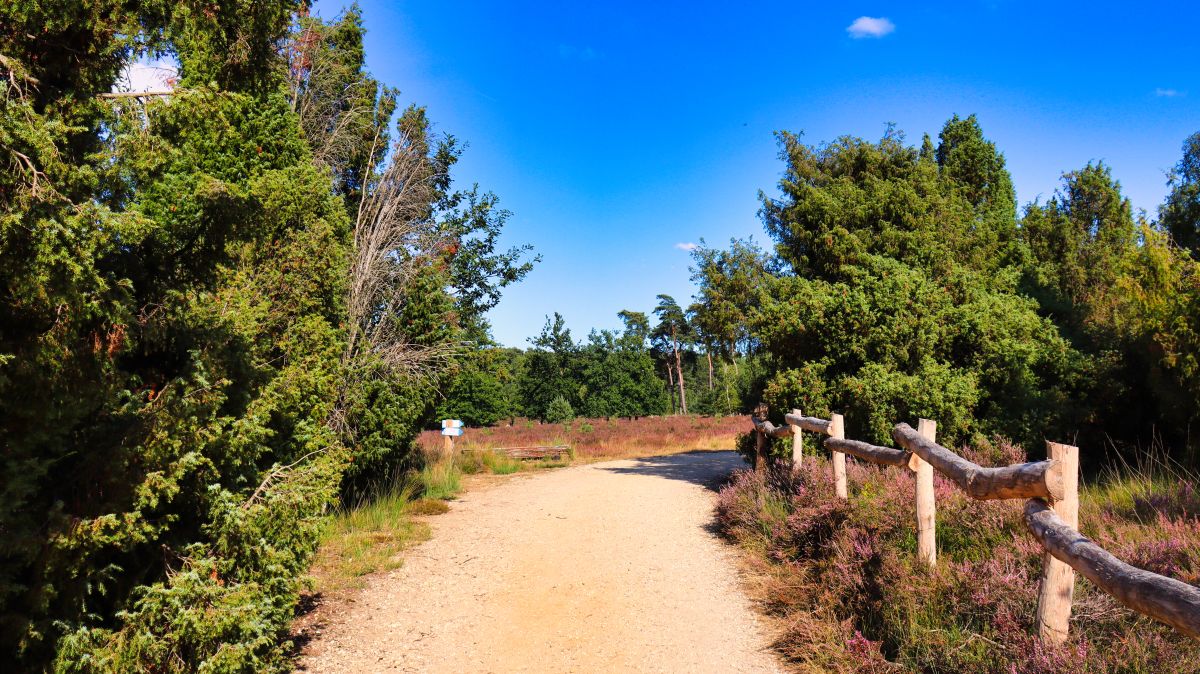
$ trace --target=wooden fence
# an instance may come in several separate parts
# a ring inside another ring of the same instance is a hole
[[[1044,550],[1036,621],[1041,639],[1056,644],[1066,641],[1076,571],[1129,608],[1167,624],[1192,637],[1200,640],[1200,588],[1128,565],[1101,548],[1078,531],[1078,495],[1079,449],[1073,446],[1047,442],[1049,460],[998,467],[981,467],[936,443],[936,422],[921,418],[916,429],[902,422],[894,427],[892,437],[900,449],[879,446],[845,438],[843,415],[834,413],[829,420],[803,416],[798,409],[785,415],[786,426],[777,427],[767,420],[767,406],[761,405],[753,416],[756,444],[755,471],[766,470],[768,438],[793,437],[793,468],[801,465],[804,430],[826,436],[824,446],[831,451],[832,477],[837,498],[847,499],[846,454],[876,464],[908,468],[916,476],[915,525],[919,558],[932,567],[936,564],[936,509],[933,484],[934,469],[943,474],[969,496],[976,499],[1026,499],[1023,522]]]

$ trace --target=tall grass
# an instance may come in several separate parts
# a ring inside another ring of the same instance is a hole
[[[419,482],[421,486],[422,495],[429,499],[450,499],[457,495],[462,489],[461,480],[462,470],[451,461],[438,461],[424,466],[418,475]]]
[[[427,538],[429,534],[428,524],[413,520],[414,510],[421,508],[421,503],[414,500],[418,488],[411,481],[402,480],[354,504],[342,507],[330,519],[322,538],[321,547],[313,567],[318,591],[333,593],[362,586],[361,577],[371,573],[398,568],[402,563],[401,552],[406,548]]]
[[[848,462],[850,497],[846,502],[834,497],[827,460],[809,460],[796,474],[786,469],[765,477],[740,472],[718,497],[718,528],[749,551],[760,602],[782,625],[776,648],[803,671],[1049,672],[1195,672],[1200,666],[1200,644],[1123,607],[1085,580],[1077,580],[1070,641],[1061,649],[1045,645],[1036,637],[1035,619],[1042,550],[1024,528],[1020,501],[974,501],[940,476],[935,477],[939,555],[937,569],[927,570],[916,560],[913,527],[914,484],[909,472]],[[1110,470],[1081,492],[1081,527],[1084,533],[1127,563],[1200,585],[1200,502],[1195,475],[1160,465]],[[961,451],[980,465],[1001,465],[1025,459],[1019,448],[999,441]]]
[[[464,474],[488,473],[502,475],[512,474],[521,470],[526,466],[521,460],[513,458],[504,453],[491,450],[462,451],[455,458],[455,462]]]

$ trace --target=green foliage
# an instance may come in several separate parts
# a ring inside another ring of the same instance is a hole
[[[557,396],[550,404],[547,409],[544,421],[548,423],[561,423],[575,419],[575,412],[570,403],[563,396]]]
[[[1170,235],[1176,244],[1191,252],[1193,257],[1200,259],[1200,131],[1188,137],[1183,144],[1183,156],[1171,173],[1169,184],[1171,191],[1160,211],[1161,224]]]
[[[697,286],[695,301],[689,310],[694,325],[706,346],[729,359],[735,358],[739,352],[750,353],[756,346],[755,336],[751,329],[751,317],[759,305],[762,292],[770,276],[770,259],[754,242],[733,239],[727,251],[710,248],[701,241],[701,246],[692,252],[695,265],[692,270],[692,280]]]
[[[662,413],[666,405],[663,383],[655,373],[654,363],[645,343],[648,328],[645,315],[622,311],[628,329],[622,335],[609,331],[593,331],[585,344],[574,342],[562,316],[556,313],[552,319],[548,318],[541,334],[530,341],[534,347],[523,353],[508,352],[507,370],[494,364],[480,379],[504,378],[507,391],[511,391],[509,414],[518,410],[529,417],[551,422],[574,418],[576,414],[592,417],[636,417]],[[474,391],[455,390],[446,402],[445,409],[479,409],[481,405],[473,402]]]
[[[301,4],[293,0],[237,1],[208,6],[157,2],[7,3],[0,10],[0,146],[10,170],[0,177],[0,289],[7,298],[0,316],[0,469],[5,545],[0,560],[0,658],[28,671],[281,671],[286,669],[287,631],[300,586],[338,493],[364,489],[412,463],[411,439],[431,417],[440,364],[414,374],[395,353],[349,346],[350,261],[363,252],[355,236],[357,204],[379,188],[396,96],[363,70],[362,20],[355,9],[329,24],[307,17],[291,23]],[[399,128],[437,182],[414,217],[452,243],[432,250],[383,251],[396,264],[413,256],[412,274],[390,277],[389,302],[364,320],[395,327],[412,354],[445,354],[464,334],[455,310],[477,311],[528,270],[517,256],[493,252],[500,225],[493,198],[463,201],[450,191],[449,169],[457,155],[453,143],[430,138],[422,110],[402,115]],[[124,63],[151,52],[177,58],[181,77],[169,98],[102,100]],[[453,246],[471,251],[455,259]]]
[[[779,134],[785,169],[778,198],[762,197],[761,216],[776,245],[774,258],[750,244],[734,240],[729,251],[696,250],[698,295],[688,314],[706,353],[762,352],[763,379],[749,379],[777,415],[795,407],[821,417],[833,410],[846,412],[850,435],[886,443],[892,424],[922,416],[939,420],[939,436],[951,443],[1000,432],[1037,446],[1042,437],[1068,437],[1087,447],[1115,443],[1127,453],[1161,438],[1192,457],[1197,443],[1186,430],[1200,417],[1200,342],[1197,327],[1197,261],[1175,243],[1192,246],[1200,133],[1189,138],[1170,180],[1172,190],[1158,225],[1136,216],[1108,167],[1101,163],[1064,174],[1062,187],[1048,202],[1028,205],[1019,221],[1004,158],[984,135],[975,117],[953,117],[943,127],[936,146],[927,135],[919,148],[904,145],[904,137],[891,126],[877,144],[846,136],[819,146],[804,145],[797,134]],[[743,405],[756,403],[754,388],[740,397]],[[663,343],[659,351],[673,354],[673,344]],[[685,381],[697,378],[684,368]]]
[[[1001,156],[984,140],[975,119],[951,119],[933,156],[906,146],[892,129],[877,145],[848,137],[816,149],[801,144],[796,136],[781,135],[787,168],[780,200],[764,200],[763,216],[791,273],[781,273],[767,288],[755,311],[755,332],[779,369],[765,389],[775,411],[796,407],[823,416],[831,410],[847,410],[850,435],[885,443],[895,422],[924,415],[940,420],[940,436],[957,443],[975,432],[1003,431],[1028,439],[1045,432],[1045,422],[1030,411],[1065,399],[1073,374],[1071,352],[1051,322],[1037,315],[1038,306],[1017,292],[1018,271],[1004,261],[1018,259],[1011,188]]]
[[[488,347],[472,352],[464,358],[459,371],[455,374],[445,399],[438,407],[437,418],[461,419],[468,426],[478,427],[495,425],[504,419],[511,419],[519,414],[520,395],[518,389],[521,372],[521,352],[514,349],[502,349]]]
[[[913,372],[897,372],[877,363],[869,363],[844,381],[845,388],[856,401],[855,411],[866,428],[865,437],[869,437],[880,443],[887,444],[897,419],[911,419],[924,418],[938,420],[938,434],[959,438],[964,437],[971,427],[973,420],[969,415],[976,407],[980,393],[977,379],[973,372],[956,370],[932,360],[926,360]]]

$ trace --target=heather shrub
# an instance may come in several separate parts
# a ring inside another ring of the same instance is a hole
[[[765,611],[781,620],[776,649],[803,671],[1051,672],[1193,672],[1200,657],[1200,647],[1172,629],[1129,611],[1085,580],[1078,580],[1069,642],[1061,648],[1045,645],[1037,638],[1035,620],[1042,551],[1023,526],[1020,501],[976,501],[962,494],[953,484],[936,475],[939,558],[935,569],[926,568],[915,558],[914,487],[911,472],[848,461],[849,500],[835,499],[828,460],[806,458],[804,466],[793,472],[781,461],[765,476],[739,470],[717,498],[716,521],[719,530],[752,553],[761,579],[758,595]],[[1200,582],[1200,524],[1192,481],[1147,485],[1144,478],[1109,476],[1109,482],[1083,490],[1081,513],[1083,531],[1127,562],[1192,583]],[[998,438],[963,448],[963,454],[983,464],[1005,464],[1025,460],[1020,448]],[[1114,492],[1130,494],[1124,502],[1108,503],[1105,495]]]

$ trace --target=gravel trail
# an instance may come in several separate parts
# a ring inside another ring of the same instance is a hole
[[[734,554],[709,531],[715,485],[742,462],[733,452],[695,452],[654,458],[616,461],[520,475],[463,495],[447,514],[432,518],[433,539],[407,552],[403,568],[373,577],[355,601],[332,614],[318,637],[306,646],[301,672],[778,672],[759,621],[739,587]]]

